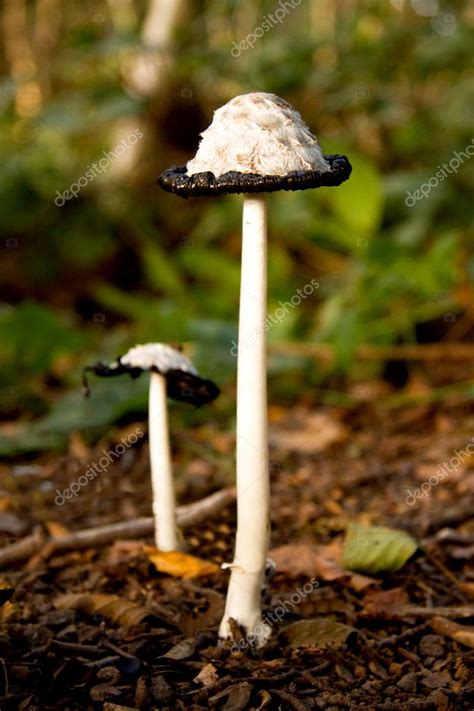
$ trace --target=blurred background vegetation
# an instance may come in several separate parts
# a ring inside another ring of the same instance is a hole
[[[215,407],[232,417],[236,360],[231,354],[232,341],[237,339],[241,196],[184,200],[160,191],[155,180],[168,165],[185,163],[193,154],[214,110],[235,95],[255,90],[274,92],[292,103],[318,137],[325,153],[347,153],[354,167],[351,180],[342,187],[270,195],[269,313],[315,278],[320,288],[269,331],[271,396],[274,402],[294,402],[301,394],[316,393],[316,401],[337,401],[349,383],[374,378],[388,368],[384,360],[357,358],[359,347],[469,338],[472,321],[474,262],[471,233],[473,172],[469,159],[410,208],[405,204],[406,191],[415,191],[472,140],[474,6],[461,0],[305,0],[295,7],[272,0],[82,0],[4,0],[1,7],[0,158],[0,393],[3,424],[0,449],[5,453],[62,446],[69,432],[78,427],[92,435],[105,425],[145,410],[146,381],[96,383],[91,401],[80,400],[81,366],[100,358],[111,360],[134,343],[150,340],[192,343],[190,350],[204,376],[214,378],[225,392]],[[61,206],[59,198],[106,152],[123,153]],[[287,7],[286,18],[240,54],[231,51],[279,7]],[[332,358],[301,359],[297,343],[325,344]],[[144,137],[124,151],[116,151],[138,128]],[[210,411],[182,415],[204,421]]]

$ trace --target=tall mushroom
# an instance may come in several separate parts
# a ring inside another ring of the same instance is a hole
[[[166,397],[200,406],[214,400],[220,392],[218,387],[211,381],[200,378],[191,361],[175,348],[165,344],[154,343],[135,346],[111,364],[101,362],[83,369],[83,390],[87,397],[89,390],[86,373],[91,372],[101,377],[117,376],[127,372],[132,378],[137,378],[145,371],[150,371],[149,406],[149,445],[156,547],[164,551],[176,550],[178,545],[175,496],[170,451]]]
[[[264,578],[269,538],[269,479],[268,464],[265,321],[266,316],[267,246],[267,214],[264,193],[280,190],[294,190],[338,185],[349,178],[351,167],[347,157],[339,155],[322,155],[318,144],[299,114],[285,101],[273,94],[256,92],[236,97],[215,112],[212,123],[204,133],[196,155],[186,166],[173,166],[159,177],[159,183],[162,188],[182,197],[244,193],[237,389],[237,510],[238,518],[235,553],[220,634],[224,639],[232,636],[231,618],[244,627],[257,646],[263,645],[271,633],[261,616],[261,591]]]

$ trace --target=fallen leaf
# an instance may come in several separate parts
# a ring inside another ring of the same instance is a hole
[[[58,537],[69,534],[70,530],[65,526],[55,521],[46,521],[45,525],[50,536],[53,537]]]
[[[12,502],[10,496],[6,495],[7,496],[0,496],[0,513],[6,512],[11,506]]]
[[[358,592],[371,585],[376,584],[376,580],[343,569],[337,559],[341,555],[337,545],[325,546],[315,546],[311,544],[300,543],[302,544],[290,544],[271,550],[269,556],[275,563],[278,571],[294,577],[305,576],[310,578],[315,577],[328,582],[347,578],[349,586]]]
[[[216,667],[212,663],[208,663],[203,667],[199,673],[193,680],[195,682],[201,684],[206,688],[210,689],[216,685],[219,679]]]
[[[0,624],[4,624],[6,622],[14,615],[20,610],[19,606],[15,603],[8,601],[0,607]]]
[[[188,658],[194,655],[196,648],[195,638],[189,638],[180,641],[176,644],[165,654],[163,656],[170,659],[177,661],[183,660]]]
[[[277,444],[280,449],[297,451],[309,454],[318,453],[324,451],[334,444],[345,440],[348,436],[348,431],[335,417],[328,413],[305,413],[297,420],[298,428],[290,429],[286,426],[272,429],[270,441]]]
[[[430,673],[421,680],[421,683],[425,686],[431,689],[435,689],[448,686],[452,680],[451,676],[447,670],[442,671]]]
[[[188,578],[205,576],[214,574],[219,571],[219,567],[215,564],[178,551],[161,551],[151,546],[146,546],[144,549],[150,561],[158,571],[164,573],[181,578]]]
[[[0,532],[13,536],[20,536],[24,534],[28,529],[28,525],[25,521],[21,519],[15,514],[7,512],[0,512]]]
[[[77,431],[72,431],[69,437],[69,451],[70,455],[76,459],[83,464],[87,464],[91,456],[91,453],[82,435]]]
[[[0,606],[10,600],[13,595],[14,589],[11,583],[5,578],[1,577],[0,580]]]
[[[348,569],[371,573],[390,572],[399,570],[415,552],[418,546],[414,538],[404,531],[378,526],[364,526],[354,523],[349,525],[346,535],[343,550],[343,566]]]
[[[211,628],[218,624],[224,612],[225,602],[225,597],[223,594],[208,588],[206,591],[206,597],[208,601],[208,609],[200,611],[197,616],[192,610],[181,613],[178,618],[177,623],[183,634],[187,637],[195,636],[202,630]]]
[[[153,612],[144,607],[118,597],[113,595],[94,593],[66,594],[60,596],[55,600],[54,604],[57,609],[68,609],[79,610],[91,614],[101,614],[119,625],[130,626],[138,624],[147,617],[154,616]]]
[[[457,585],[460,591],[463,592],[469,596],[469,597],[474,599],[474,582],[462,581],[457,583]]]
[[[434,617],[429,622],[430,625],[434,632],[438,634],[452,639],[459,643],[474,649],[474,627],[462,625],[441,617]]]
[[[107,562],[112,565],[118,565],[126,563],[143,553],[145,544],[141,541],[135,540],[116,540],[110,547],[107,552]]]
[[[209,698],[208,702],[211,707],[215,706],[218,703],[220,703],[219,707],[224,711],[243,711],[249,703],[252,691],[252,686],[247,682],[242,682],[228,687],[214,696]],[[227,699],[225,704],[221,703],[224,699]]]
[[[408,596],[405,590],[400,587],[387,590],[368,590],[364,596],[363,601],[364,610],[367,615],[377,618],[385,618],[388,610],[392,616],[397,610],[401,608],[409,602]]]
[[[255,708],[255,711],[262,711],[262,709],[266,708],[271,703],[272,699],[272,698],[269,692],[265,690],[262,690],[258,692],[257,696],[259,700],[261,702],[259,706]]]
[[[309,647],[320,649],[330,646],[336,646],[345,644],[351,635],[357,634],[357,629],[338,622],[333,618],[327,618],[318,618],[298,621],[291,624],[283,630],[283,633],[288,639],[290,646],[294,648],[301,647]]]

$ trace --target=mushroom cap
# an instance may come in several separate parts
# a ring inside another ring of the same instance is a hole
[[[135,346],[118,359],[121,365],[142,370],[159,372],[164,375],[170,370],[178,370],[197,375],[197,371],[194,367],[189,359],[179,350],[167,344],[157,343],[148,343]]]
[[[211,125],[201,134],[202,139],[195,157],[184,166],[173,166],[161,175],[158,182],[163,189],[185,197],[215,194],[269,192],[282,189],[291,190],[338,185],[350,176],[351,165],[345,156],[323,156],[317,141],[311,133],[298,112],[287,102],[273,94],[261,92],[254,92],[236,97],[215,112]]]
[[[180,350],[169,345],[158,343],[148,343],[133,347],[126,353],[115,361],[109,364],[101,362],[83,369],[83,390],[87,397],[89,393],[86,373],[91,372],[100,377],[112,377],[127,373],[134,379],[139,377],[144,371],[157,372],[166,378],[168,397],[176,400],[190,403],[199,406],[212,401],[219,395],[220,391],[216,384],[209,380],[202,379],[188,358],[182,354]]]

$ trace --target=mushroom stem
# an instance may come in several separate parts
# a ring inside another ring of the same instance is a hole
[[[266,339],[265,332],[267,280],[267,214],[265,196],[247,196],[244,197],[240,305],[237,392],[237,438],[236,447],[237,469],[237,527],[235,557],[232,565],[224,615],[219,631],[220,637],[227,638],[232,636],[230,617],[244,627],[249,637],[257,647],[263,645],[270,633],[270,627],[261,620],[261,594],[264,578],[269,540],[269,486],[266,377]]]
[[[167,408],[166,378],[157,372],[151,372],[149,396],[149,440],[154,520],[155,524],[155,537],[156,547],[164,551],[171,551],[178,549],[178,542],[176,520],[176,508],[169,439]]]

